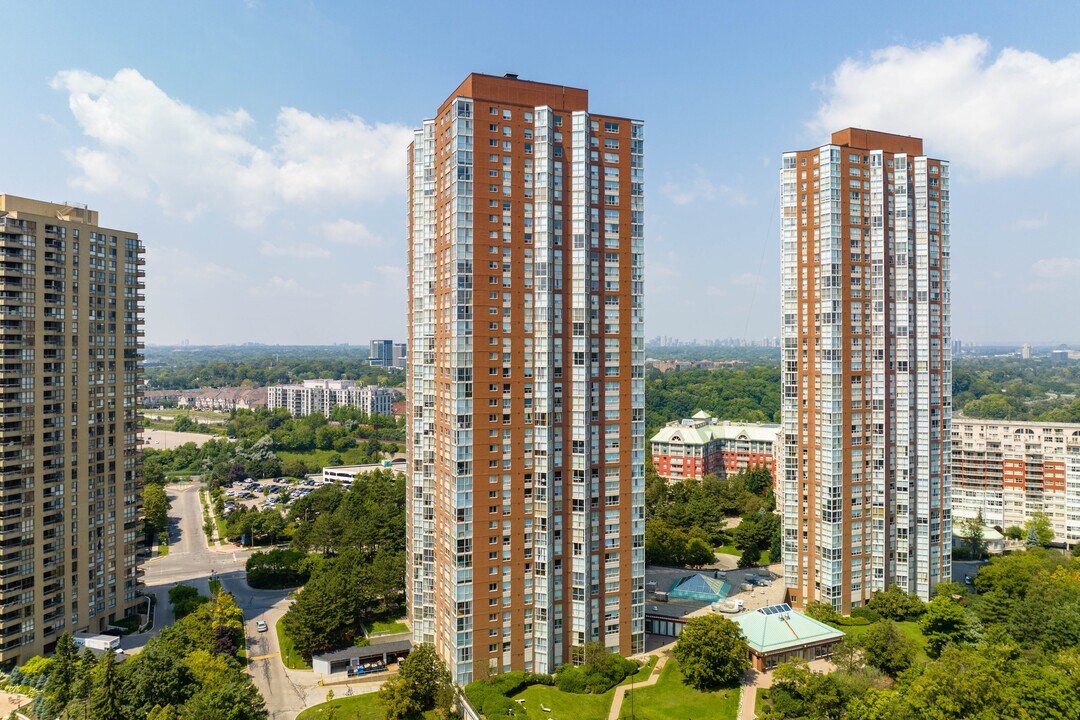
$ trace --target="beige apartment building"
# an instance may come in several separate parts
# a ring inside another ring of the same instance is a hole
[[[100,227],[97,212],[82,206],[55,204],[0,194],[0,510],[0,665],[8,668],[51,650],[63,632],[101,632],[117,619],[135,611],[139,581],[136,551],[141,532],[141,479],[137,447],[143,340],[144,265],[142,244],[135,233]]]
[[[852,128],[833,133],[830,143],[811,150],[783,153],[781,170],[783,478],[778,496],[782,497],[784,579],[790,601],[799,606],[820,600],[845,613],[867,601],[873,592],[895,584],[929,601],[936,583],[951,578],[950,456],[951,366],[949,164],[924,155],[922,139]]]
[[[409,300],[408,427],[409,489],[407,579],[414,642],[433,643],[459,684],[511,669],[549,673],[581,656],[577,650],[593,640],[626,655],[644,650],[644,545],[643,122],[591,112],[587,90],[472,73],[416,132],[409,150]]]
[[[976,419],[955,415],[952,428],[952,505],[956,518],[974,518],[981,510],[985,525],[998,527],[1023,526],[1036,512],[1044,512],[1049,518],[1055,533],[1055,542],[1071,547],[1080,541],[1080,424]]]

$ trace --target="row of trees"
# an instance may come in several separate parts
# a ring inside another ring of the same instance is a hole
[[[731,542],[743,552],[739,563],[744,567],[758,564],[763,550],[769,549],[773,563],[779,560],[781,549],[779,517],[772,511],[775,503],[772,493],[772,477],[767,468],[753,468],[745,472],[722,478],[710,474],[701,480],[690,479],[669,485],[650,465],[646,470],[646,562],[659,565],[699,567],[714,561],[712,548]],[[725,528],[729,518],[741,516],[739,524],[729,531]]]
[[[373,455],[382,451],[397,451],[389,447],[380,447],[378,441],[400,442],[404,440],[404,421],[390,416],[378,415],[370,416],[355,408],[339,406],[332,409],[329,417],[321,413],[314,413],[294,419],[286,408],[246,410],[242,409],[232,412],[226,426],[227,435],[249,445],[267,436],[271,439],[273,449],[297,452],[304,452],[317,449],[344,452],[357,446],[357,439],[375,441],[368,452]]]
[[[349,644],[360,634],[362,622],[375,615],[388,612],[400,604],[405,588],[405,477],[386,468],[359,475],[347,489],[336,485],[326,485],[296,501],[290,509],[288,518],[293,528],[292,551],[314,554],[309,560],[281,557],[278,572],[293,572],[310,576],[284,619],[284,628],[299,650],[307,657],[316,652]]]
[[[203,720],[207,718],[228,718],[232,720],[263,720],[267,717],[264,702],[237,658],[238,640],[242,635],[239,610],[229,594],[219,593],[162,631],[160,637],[150,640],[142,652],[119,665],[112,649],[95,658],[87,648],[79,655],[70,635],[64,634],[58,641],[53,659],[44,663],[28,662],[25,667],[36,666],[45,674],[44,690],[35,701],[34,712],[38,718],[113,720]]]
[[[689,417],[698,410],[703,409],[717,418],[753,422],[778,422],[780,415],[780,371],[778,365],[765,367],[737,367],[712,370],[690,370],[662,373],[654,368],[646,371],[645,386],[646,434],[649,437],[670,420]]]
[[[1080,422],[1080,367],[1076,364],[1054,364],[1043,358],[1027,360],[992,358],[980,358],[954,363],[953,377],[954,407],[971,417],[1056,422]]]
[[[935,598],[927,604],[895,587],[876,594],[859,616],[874,621],[858,641],[846,639],[833,654],[839,670],[829,675],[814,674],[801,662],[783,664],[775,671],[769,706],[758,717],[774,720],[833,718],[855,720],[952,720],[992,718],[1054,719],[1080,717],[1080,559],[1037,547],[992,559],[975,577],[976,596],[970,594],[965,586],[950,582],[937,585]],[[920,645],[900,623],[917,623],[929,661],[920,661]],[[806,609],[811,615],[820,609],[812,606]]]
[[[360,384],[403,385],[404,373],[371,366],[367,363],[368,347],[353,347],[290,346],[270,347],[214,346],[187,349],[179,352],[171,347],[146,348],[146,376],[153,389],[186,389],[202,387],[259,386],[295,382],[305,379],[332,378],[356,380]]]

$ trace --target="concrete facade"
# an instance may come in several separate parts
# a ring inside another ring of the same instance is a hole
[[[1080,538],[1080,466],[1080,424],[974,419],[956,415],[952,427],[952,504],[956,518],[974,518],[981,510],[985,526],[1004,528],[1023,525],[1037,512],[1046,513],[1055,532],[1055,542],[1071,548]]]
[[[0,451],[0,546],[0,665],[8,668],[51,650],[63,632],[99,633],[133,610],[140,584],[136,550],[142,531],[141,505],[142,485],[138,449],[143,347],[144,272],[143,246],[136,233],[100,227],[96,210],[0,194],[0,438],[4,447]]]
[[[345,406],[359,409],[368,415],[392,415],[392,405],[400,393],[395,389],[376,386],[357,386],[352,380],[305,380],[302,384],[273,386],[267,388],[267,407],[272,410],[281,407],[287,408],[294,417],[300,417],[316,412],[320,412],[328,416],[334,407]]]

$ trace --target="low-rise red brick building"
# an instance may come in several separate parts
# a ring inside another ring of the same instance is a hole
[[[651,456],[654,467],[661,476],[670,481],[692,478],[700,479],[709,474],[724,476],[737,473],[753,467],[767,467],[775,478],[778,453],[779,424],[743,423],[717,420],[704,411],[700,411],[691,418],[669,423],[651,439]]]

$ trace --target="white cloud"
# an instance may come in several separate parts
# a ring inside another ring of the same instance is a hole
[[[358,117],[326,118],[288,107],[281,108],[274,127],[272,144],[264,148],[246,138],[256,125],[252,117],[242,109],[211,114],[174,99],[134,69],[122,69],[109,79],[79,70],[62,71],[52,80],[52,88],[68,92],[69,106],[83,133],[94,142],[75,150],[71,157],[79,173],[72,184],[90,192],[123,192],[139,198],[151,198],[171,215],[193,220],[211,208],[226,211],[239,226],[257,227],[280,202],[348,202],[378,200],[405,192],[404,151],[411,137],[410,129],[394,124],[370,124]]]
[[[261,255],[269,257],[283,257],[297,259],[324,259],[330,257],[330,253],[327,249],[306,243],[288,243],[280,245],[265,241],[260,244],[259,251]]]
[[[724,184],[716,184],[709,179],[702,168],[696,167],[691,175],[678,182],[670,180],[662,185],[661,192],[674,204],[680,206],[686,206],[702,201],[723,200],[735,205],[745,206],[752,204],[748,196],[732,187]]]
[[[1035,231],[1044,228],[1047,224],[1048,219],[1045,213],[1040,217],[1029,217],[1019,219],[1010,225],[1009,229],[1016,231],[1025,232]]]
[[[746,272],[733,277],[730,282],[731,285],[738,287],[754,287],[759,285],[764,282],[765,278],[762,276],[754,273]]]
[[[1057,257],[1040,259],[1033,264],[1031,270],[1033,276],[1041,281],[1060,282],[1080,282],[1080,257]]]
[[[924,137],[926,153],[950,160],[986,178],[1031,175],[1056,165],[1080,169],[1080,52],[1055,60],[1030,52],[1007,47],[993,57],[989,41],[975,35],[943,38],[940,42],[913,46],[892,46],[873,52],[868,59],[847,59],[837,68],[823,90],[824,100],[810,127],[819,135],[851,126]]]
[[[323,233],[327,240],[337,244],[361,247],[376,247],[384,244],[383,240],[362,223],[341,219],[334,222],[323,223]]]

